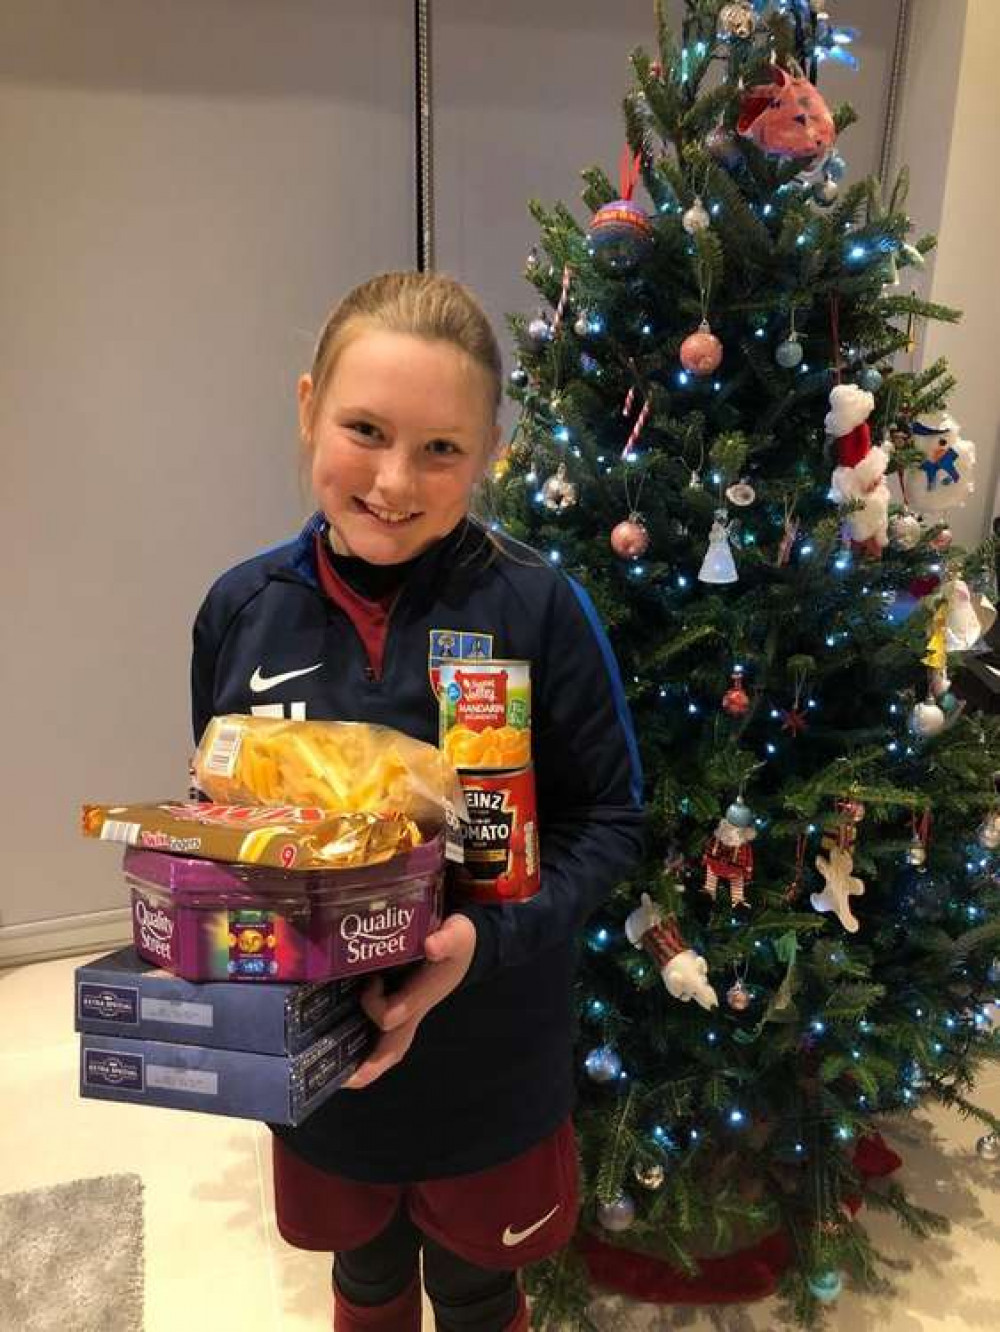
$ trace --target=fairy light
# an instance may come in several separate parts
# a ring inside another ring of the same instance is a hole
[[[564,425],[559,427],[558,427],[554,433],[556,438],[561,442],[568,442],[570,438],[570,433],[568,428]]]
[[[687,386],[690,379],[689,375],[686,371],[682,370],[677,373],[677,382],[682,386]]]
[[[731,1124],[738,1127],[744,1124],[746,1117],[740,1109],[735,1108],[730,1111],[728,1118]]]

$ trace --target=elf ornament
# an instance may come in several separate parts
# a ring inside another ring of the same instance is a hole
[[[666,919],[661,909],[653,904],[648,893],[643,893],[640,906],[630,913],[625,922],[626,937],[635,948],[643,948],[651,955],[659,967],[662,979],[671,996],[687,1003],[692,999],[709,1012],[718,1006],[718,996],[707,979],[708,962],[689,948],[679,934],[676,919],[672,916]]]
[[[729,884],[732,907],[747,906],[744,890],[752,878],[754,862],[751,843],[756,837],[752,813],[741,796],[729,806],[708,842],[703,857],[705,872],[704,891],[715,901],[720,880]]]
[[[836,439],[838,462],[831,479],[831,498],[843,505],[859,502],[861,506],[847,514],[846,523],[856,550],[877,559],[888,542],[888,514],[890,495],[885,476],[889,460],[889,445],[873,446],[867,421],[875,406],[873,395],[855,385],[843,384],[834,387],[830,394],[830,409],[824,423],[827,434]]]
[[[935,513],[962,506],[973,492],[976,457],[975,444],[961,438],[959,425],[946,411],[927,413],[913,421],[910,428],[913,442],[924,455],[924,461],[916,468],[908,470],[906,474],[907,493],[914,507],[922,513]]]

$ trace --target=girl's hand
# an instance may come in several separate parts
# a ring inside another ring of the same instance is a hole
[[[367,1086],[403,1059],[413,1040],[417,1027],[429,1010],[451,993],[460,983],[468,970],[475,950],[476,930],[471,920],[461,913],[446,918],[438,929],[425,938],[425,960],[399,990],[386,996],[381,975],[372,976],[361,996],[362,1006],[381,1032],[374,1048],[360,1067],[343,1086],[352,1090]]]

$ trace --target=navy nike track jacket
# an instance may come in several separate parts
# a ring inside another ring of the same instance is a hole
[[[197,616],[193,634],[192,705],[196,741],[213,715],[258,711],[298,718],[360,721],[390,726],[431,744],[438,741],[438,703],[431,684],[430,657],[442,634],[473,634],[488,656],[531,662],[533,729],[541,852],[541,890],[530,902],[460,907],[477,928],[476,954],[461,986],[426,1015],[404,1060],[365,1089],[340,1091],[298,1128],[276,1128],[289,1148],[315,1166],[356,1180],[406,1182],[483,1170],[523,1152],[552,1132],[573,1108],[573,980],[580,930],[593,911],[636,866],[642,851],[642,774],[618,667],[586,591],[527,547],[467,520],[416,560],[391,614],[381,677],[375,679],[361,640],[346,613],[322,592],[315,567],[315,534],[326,529],[322,514],[315,514],[297,538],[233,567],[212,586]]]

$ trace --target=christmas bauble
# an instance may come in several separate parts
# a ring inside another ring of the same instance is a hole
[[[977,838],[979,842],[985,849],[992,850],[1000,848],[1000,812],[988,815],[977,831]]]
[[[598,360],[589,354],[583,353],[580,359],[581,370],[588,374],[594,373],[600,368]]]
[[[662,1187],[665,1180],[665,1171],[663,1166],[658,1163],[643,1164],[637,1161],[634,1167],[634,1175],[637,1182],[644,1188],[654,1191]]]
[[[976,1151],[981,1160],[993,1162],[1000,1160],[1000,1135],[990,1133],[979,1138],[976,1143]]]
[[[604,1046],[592,1050],[585,1058],[585,1068],[588,1075],[595,1083],[606,1083],[614,1080],[621,1074],[622,1064],[620,1056],[612,1047]]]
[[[753,813],[740,795],[727,809],[725,816],[727,821],[740,828],[749,828],[753,821]]]
[[[719,13],[718,22],[718,37],[723,40],[747,40],[752,37],[755,29],[755,13],[752,5],[743,0],[733,0],[733,2],[725,4]]]
[[[522,388],[526,387],[529,381],[529,377],[527,372],[522,366],[516,366],[510,373],[509,379],[513,387]]]
[[[824,1272],[818,1273],[809,1279],[808,1286],[811,1294],[822,1303],[832,1303],[841,1295],[843,1287],[843,1280],[839,1272],[831,1270]]]
[[[946,691],[938,697],[938,703],[942,710],[947,716],[954,712],[958,706],[958,698],[950,691]]]
[[[945,716],[943,711],[931,698],[913,708],[910,719],[910,729],[918,736],[925,738],[939,734],[945,725]]]
[[[830,177],[825,177],[813,187],[813,198],[818,205],[829,208],[837,200],[839,193],[839,184]]]
[[[749,709],[750,701],[741,683],[736,682],[724,695],[721,706],[730,716],[744,716]]]
[[[775,351],[775,359],[778,365],[787,369],[794,369],[802,362],[804,353],[802,346],[797,336],[793,335],[779,343]]]
[[[915,514],[904,512],[893,518],[890,524],[890,536],[893,546],[901,550],[911,550],[919,543],[922,533],[922,527],[919,519]]]
[[[878,391],[883,381],[882,375],[876,368],[868,366],[861,370],[857,380],[859,387],[868,392],[874,393]]]
[[[626,271],[636,265],[651,248],[654,234],[652,224],[646,213],[630,200],[620,199],[605,205],[595,213],[588,228],[589,246],[596,259],[615,271]]]
[[[996,985],[1000,984],[1000,958],[995,958],[991,963],[987,970],[986,975],[987,982],[992,985]]]
[[[541,345],[552,339],[552,326],[544,316],[540,315],[530,321],[527,327],[527,333],[530,340],[537,345]]]
[[[574,324],[574,332],[582,338],[590,335],[590,323],[588,315],[582,311],[577,317]]]
[[[629,1229],[635,1221],[635,1203],[630,1196],[622,1192],[613,1202],[599,1204],[597,1210],[597,1218],[601,1226],[610,1232],[621,1232]]]
[[[729,169],[737,166],[742,159],[738,141],[732,132],[720,125],[709,132],[705,140],[705,148],[713,159]]]
[[[949,549],[953,542],[953,532],[946,527],[932,537],[929,543],[933,549],[939,553],[943,553]]]
[[[726,994],[726,1001],[730,1008],[737,1012],[743,1012],[749,1007],[752,1001],[752,996],[749,991],[739,979],[729,989]]]
[[[711,219],[700,198],[696,196],[693,205],[682,214],[682,226],[690,236],[710,228]]]
[[[638,514],[633,513],[630,517],[616,525],[611,534],[611,545],[616,554],[625,559],[638,559],[645,553],[649,546],[650,539],[648,531]]]
[[[710,375],[719,366],[723,358],[723,349],[722,344],[711,331],[707,321],[703,321],[698,330],[688,336],[680,346],[680,360],[685,370],[698,376]]]

